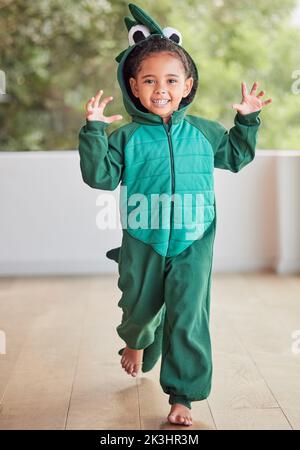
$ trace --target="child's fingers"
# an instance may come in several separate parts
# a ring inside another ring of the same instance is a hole
[[[86,103],[85,107],[86,111],[92,111],[93,107],[93,102],[94,104],[95,97],[93,97]]]
[[[107,97],[102,100],[99,106],[100,110],[103,110],[109,102],[113,100],[113,97],[111,96],[109,97]]]
[[[258,86],[258,82],[254,82],[254,83],[250,92],[250,96],[251,95],[255,94],[256,91]]]
[[[257,97],[261,97],[265,95],[265,92],[264,91],[260,91],[258,95],[257,96]]]
[[[242,90],[242,96],[244,97],[248,95],[247,87],[245,82],[242,82],[241,86]]]
[[[262,102],[262,106],[266,106],[268,104],[272,102],[272,98],[271,98],[267,100]]]
[[[123,118],[123,116],[121,115],[114,115],[107,118],[107,119],[109,123],[111,123],[118,120],[122,120]]]
[[[99,105],[99,101],[102,95],[103,91],[104,90],[101,90],[97,91],[95,98],[95,106],[97,107]]]

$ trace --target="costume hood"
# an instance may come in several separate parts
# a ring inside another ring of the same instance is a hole
[[[131,52],[137,45],[141,45],[145,41],[151,39],[155,36],[159,36],[163,39],[170,39],[176,45],[180,46],[183,51],[188,55],[191,60],[194,67],[194,77],[198,84],[198,73],[196,65],[194,61],[182,46],[182,37],[179,31],[171,27],[162,28],[144,11],[139,7],[131,3],[128,6],[133,18],[126,16],[124,20],[128,33],[129,47],[120,53],[115,59],[119,63],[117,73],[118,82],[122,91],[124,106],[129,115],[131,115],[133,121],[150,124],[159,124],[163,123],[163,119],[158,115],[147,111],[141,103],[139,107],[133,100],[133,95],[130,91],[130,86],[126,84],[124,73],[124,67],[126,59]],[[195,95],[197,89],[193,89],[187,98],[183,98],[179,106],[178,110],[173,112],[172,117],[172,122],[177,123],[183,118]]]

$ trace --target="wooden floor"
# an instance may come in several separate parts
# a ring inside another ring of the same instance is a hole
[[[0,429],[96,429],[101,430],[124,429],[198,429],[300,429],[300,354],[292,351],[292,344],[298,344],[292,337],[293,331],[300,330],[300,276],[277,276],[271,273],[252,273],[248,274],[214,274],[212,284],[211,322],[214,368],[212,391],[207,401],[192,402],[193,427],[169,426],[165,419],[169,410],[168,397],[159,386],[159,362],[151,372],[132,378],[121,368],[118,351],[123,345],[115,330],[121,319],[121,310],[117,305],[120,295],[117,285],[117,276],[18,278],[0,278],[0,328],[6,337],[6,354],[0,354]]]

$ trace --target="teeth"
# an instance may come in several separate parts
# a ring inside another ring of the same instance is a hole
[[[169,100],[151,100],[155,103],[160,104],[164,104],[168,103]]]

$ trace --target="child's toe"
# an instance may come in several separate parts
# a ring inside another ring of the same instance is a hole
[[[132,368],[132,376],[137,376],[139,368],[137,365],[133,365]]]
[[[178,413],[175,417],[176,421],[175,423],[182,424],[184,422],[184,418],[180,415]]]
[[[137,374],[139,370],[139,365],[134,365],[133,367],[133,371]]]
[[[176,423],[176,418],[173,414],[169,414],[168,417],[168,421],[171,423]]]
[[[181,424],[179,425],[185,424],[185,417],[182,416],[178,414],[174,415],[175,414],[169,414],[168,418],[169,422],[173,423],[174,424]]]
[[[129,373],[132,374],[133,372],[137,372],[134,370],[134,365],[131,363],[129,366]]]
[[[186,417],[185,415],[184,420],[185,425],[190,425],[190,421],[188,417]]]
[[[187,418],[187,425],[192,425],[192,418],[188,416],[187,416],[186,420]]]
[[[130,368],[130,362],[127,361],[125,364],[124,369],[125,367],[126,372],[128,372],[129,374]]]

